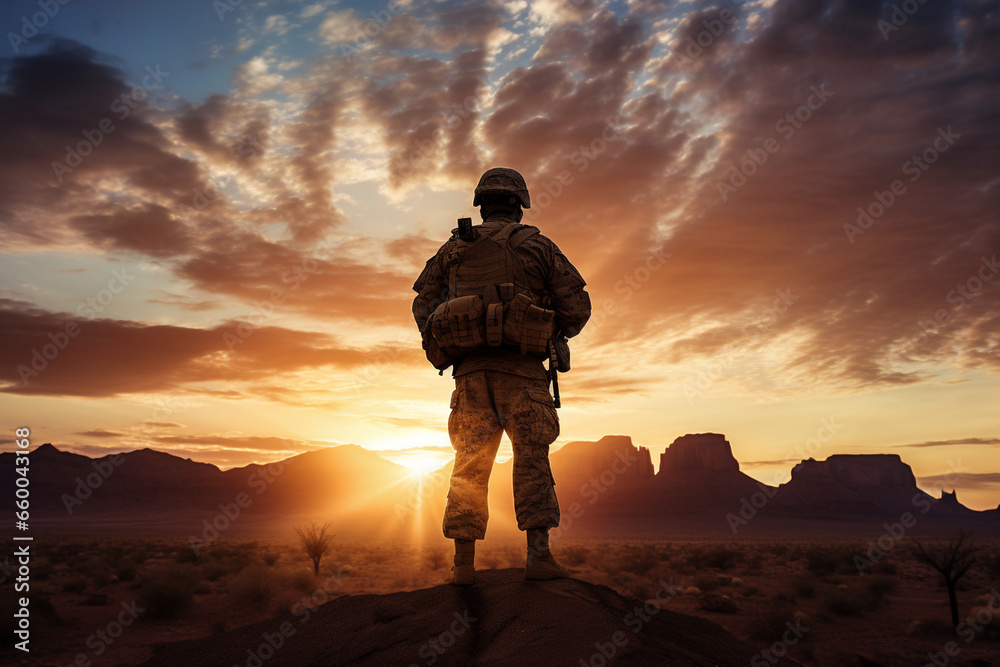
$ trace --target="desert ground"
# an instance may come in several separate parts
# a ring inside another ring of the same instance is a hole
[[[969,614],[977,607],[1000,607],[1000,542],[979,540],[979,560],[959,584],[959,610],[966,622],[958,631],[951,627],[947,593],[939,575],[913,557],[908,539],[895,541],[885,553],[873,552],[868,542],[846,540],[831,542],[611,541],[555,540],[553,550],[578,579],[606,586],[641,601],[658,598],[672,610],[709,619],[761,650],[753,665],[769,665],[772,653],[784,654],[806,665],[1000,665],[1000,618],[990,624]],[[450,574],[451,552],[445,540],[423,545],[336,541],[315,576],[312,562],[293,541],[218,541],[197,554],[182,540],[63,540],[35,544],[31,563],[32,631],[30,655],[12,649],[12,627],[5,628],[0,663],[43,665],[128,665],[142,663],[164,644],[207,636],[288,613],[302,612],[339,596],[414,590],[446,583]],[[487,540],[478,544],[477,569],[523,567],[524,553],[520,543]],[[1,586],[6,605],[12,604],[14,576],[6,575]]]

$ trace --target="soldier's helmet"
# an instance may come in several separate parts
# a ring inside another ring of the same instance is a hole
[[[485,194],[512,194],[517,197],[524,209],[530,208],[530,202],[529,193],[523,178],[516,170],[508,168],[491,168],[483,174],[475,191],[473,206],[479,206],[481,202],[481,196]]]

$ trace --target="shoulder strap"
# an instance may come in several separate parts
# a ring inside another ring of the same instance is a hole
[[[533,226],[522,225],[521,228],[511,235],[509,242],[512,248],[516,248],[528,238],[536,234],[540,233],[538,228]]]

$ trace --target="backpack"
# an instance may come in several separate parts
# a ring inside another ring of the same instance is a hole
[[[435,367],[441,370],[470,354],[500,347],[518,350],[522,354],[546,358],[555,328],[555,311],[544,307],[543,299],[530,292],[521,260],[514,251],[528,238],[540,232],[535,227],[509,222],[491,233],[485,233],[479,226],[476,238],[471,240],[458,240],[445,259],[448,277],[448,299],[438,306],[432,314],[426,328],[432,340],[426,340],[424,345],[428,358]]]

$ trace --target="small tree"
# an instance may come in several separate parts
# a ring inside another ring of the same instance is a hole
[[[913,553],[917,560],[929,565],[942,575],[948,592],[951,609],[952,624],[957,627],[959,623],[959,615],[956,590],[957,583],[969,570],[976,563],[976,554],[980,549],[971,541],[972,531],[960,530],[947,545],[939,545],[931,547],[927,547],[915,539]]]
[[[334,535],[329,533],[330,523],[328,522],[321,527],[314,523],[304,527],[294,527],[296,532],[306,553],[312,561],[314,566],[314,572],[318,577],[321,559],[331,548]]]

